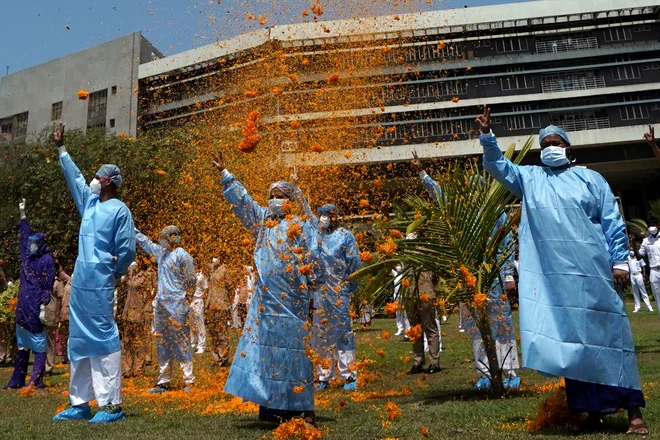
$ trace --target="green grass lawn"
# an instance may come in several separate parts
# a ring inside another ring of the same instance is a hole
[[[317,394],[317,413],[320,429],[327,431],[324,438],[365,440],[386,438],[421,439],[423,426],[428,429],[428,438],[483,439],[530,437],[525,420],[535,416],[537,405],[550,395],[536,390],[534,386],[550,383],[548,379],[528,370],[520,373],[525,385],[521,391],[504,399],[489,399],[471,388],[475,377],[470,341],[466,334],[458,334],[456,315],[442,328],[444,350],[441,354],[441,366],[447,370],[431,376],[407,376],[403,374],[410,365],[404,359],[411,354],[411,346],[392,336],[389,341],[382,338],[381,331],[396,332],[394,319],[376,319],[371,329],[356,332],[358,343],[358,359],[372,359],[365,376],[371,381],[356,393],[346,393],[337,385],[328,391]],[[214,370],[210,367],[208,354],[195,356],[195,368],[198,379],[194,392],[187,394],[177,391],[157,396],[146,395],[143,391],[151,386],[157,374],[151,369],[149,378],[125,381],[123,406],[127,416],[127,421],[104,427],[91,426],[83,422],[67,423],[54,423],[50,420],[59,407],[67,403],[68,374],[66,368],[57,368],[57,374],[47,379],[51,387],[36,392],[34,396],[22,396],[14,391],[0,391],[0,439],[80,439],[95,438],[122,439],[253,439],[272,438],[273,426],[258,421],[255,413],[242,413],[227,406],[231,398],[220,391],[228,368]],[[653,433],[655,427],[660,427],[660,411],[655,399],[660,381],[660,320],[656,313],[640,312],[631,316],[641,375],[648,400],[645,415]],[[624,414],[608,418],[602,433],[581,436],[588,439],[622,434],[628,424]],[[388,426],[383,426],[388,400],[400,407],[402,415]],[[569,430],[555,429],[532,435],[537,438],[575,437]],[[11,368],[0,368],[0,383],[5,384],[8,380]],[[175,387],[181,387],[179,374]]]

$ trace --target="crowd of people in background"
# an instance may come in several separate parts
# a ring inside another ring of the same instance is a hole
[[[15,351],[5,344],[0,351],[0,360],[14,362],[14,372],[5,388],[44,387],[43,377],[53,372],[58,355],[69,366],[71,407],[55,415],[54,421],[83,420],[98,424],[123,420],[121,378],[144,376],[148,365],[156,361],[158,372],[151,394],[169,391],[175,362],[181,368],[185,392],[195,387],[194,355],[210,351],[215,367],[225,367],[232,361],[229,328],[242,329],[224,391],[259,405],[261,420],[280,421],[301,415],[308,424],[315,425],[314,392],[322,392],[338,374],[346,391],[356,390],[358,374],[351,305],[357,299],[358,283],[346,279],[361,268],[360,249],[353,233],[341,225],[336,205],[326,204],[313,211],[294,175],[291,182],[279,181],[270,185],[268,206],[261,206],[225,165],[222,154],[212,158],[228,205],[256,241],[253,266],[245,266],[238,276],[217,258],[197,264],[181,244],[182,230],[172,224],[161,230],[155,243],[135,228],[129,208],[116,197],[123,180],[118,166],[103,164],[89,185],[64,147],[64,125],[53,134],[64,176],[81,218],[78,257],[70,277],[48,249],[47,236],[30,228],[25,199],[19,204],[21,269],[15,316]],[[640,311],[640,299],[653,311],[645,286],[646,272],[656,301],[660,298],[660,220],[649,219],[648,233],[639,246],[633,234],[628,233],[611,190],[601,175],[573,164],[568,134],[552,125],[539,132],[542,166],[517,166],[504,157],[490,128],[490,110],[479,117],[484,169],[523,201],[518,240],[509,235],[501,252],[510,255],[497,282],[489,286],[487,308],[507,389],[521,386],[516,371],[521,367],[513,322],[511,298],[519,308],[522,367],[565,379],[569,409],[596,417],[624,408],[630,416],[629,434],[649,433],[640,408],[645,407],[630,326],[620,292],[631,280],[635,314]],[[435,301],[415,299],[396,311],[396,335],[412,342],[413,362],[408,374],[440,372],[441,322],[446,320],[446,310],[437,310]],[[477,375],[475,388],[489,388],[491,381],[482,336],[464,307],[459,307],[460,326],[471,338]],[[415,152],[411,165],[436,205],[443,204],[439,185],[425,172]],[[414,288],[421,295],[434,299],[439,276],[431,271],[421,273]],[[393,300],[402,301],[402,264],[391,271]],[[359,325],[370,326],[375,310],[368,301],[359,304]],[[659,155],[652,129],[644,137]],[[615,342],[606,336],[614,329],[622,336]],[[291,215],[293,204],[299,204],[303,216]],[[1,271],[2,291],[12,286]],[[101,410],[93,414],[89,403],[95,399]],[[411,329],[419,327],[423,333],[410,339]],[[34,357],[31,375],[27,376],[31,353]],[[406,239],[423,239],[413,231]],[[503,215],[496,230],[507,220]]]

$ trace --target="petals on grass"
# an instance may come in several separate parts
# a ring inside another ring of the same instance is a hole
[[[402,414],[400,409],[397,405],[390,401],[388,401],[386,405],[387,414],[387,418],[392,421],[398,419]]]
[[[323,436],[323,432],[311,425],[306,423],[302,418],[294,418],[289,421],[281,424],[274,430],[272,435],[274,440],[285,440],[289,439],[308,440],[318,440]]]

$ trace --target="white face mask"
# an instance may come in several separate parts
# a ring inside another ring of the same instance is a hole
[[[328,216],[324,215],[323,215],[319,217],[319,227],[322,229],[326,229],[330,226],[331,220]]]
[[[102,186],[101,185],[99,181],[95,178],[90,182],[89,186],[93,194],[100,195]]]
[[[559,167],[568,164],[569,160],[566,154],[566,149],[562,147],[554,146],[548,146],[543,149],[541,153],[541,161],[546,165],[550,167]]]
[[[658,228],[654,226],[652,226],[648,228],[648,232],[650,235],[655,236],[658,234]]]
[[[407,241],[408,240],[414,240],[418,238],[417,234],[415,233],[411,233],[406,236]]]
[[[30,243],[29,246],[29,251],[31,255],[32,255],[36,254],[39,248],[39,245],[36,243]]]
[[[401,265],[397,265],[395,268],[395,269],[397,272],[401,272],[402,271],[402,267]]]

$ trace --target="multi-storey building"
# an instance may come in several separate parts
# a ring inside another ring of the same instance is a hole
[[[12,141],[19,142],[38,135],[49,124],[64,120],[70,128],[86,128],[103,127],[116,134],[123,132],[130,137],[136,135],[137,103],[138,67],[141,62],[147,62],[162,56],[140,33],[136,33],[5,76],[0,79],[0,145]],[[78,90],[89,92],[88,100],[78,99]]]
[[[492,109],[493,129],[503,145],[523,144],[529,135],[552,123],[568,130],[577,162],[603,173],[623,201],[628,217],[645,214],[647,199],[660,198],[660,165],[641,138],[649,125],[660,121],[660,0],[587,0],[576,2],[552,0],[374,18],[279,26],[140,65],[141,111],[140,126],[144,129],[180,122],[193,116],[244,104],[260,99],[270,102],[270,112],[262,115],[268,131],[281,143],[284,158],[291,163],[304,161],[306,165],[390,163],[409,159],[413,148],[424,158],[468,156],[481,152],[474,133],[474,120],[485,104]],[[308,58],[307,67],[297,72],[297,81],[278,97],[268,92],[249,98],[211,80],[216,77],[239,77],[237,72],[267,63],[273,51],[286,56]],[[336,102],[332,111],[322,111],[317,104],[304,108],[321,86],[318,80],[334,72],[315,60],[341,53],[346,71],[363,81],[336,85],[348,94],[370,89],[370,98],[355,109],[347,98],[345,108]],[[350,118],[355,134],[352,155],[332,150],[313,155],[296,153],[296,130],[281,123],[292,118],[314,125],[319,134],[334,130],[346,118]],[[352,61],[372,56],[378,67],[356,69]],[[281,113],[291,101],[297,102],[295,115]],[[538,153],[530,155],[528,162],[538,162]]]

